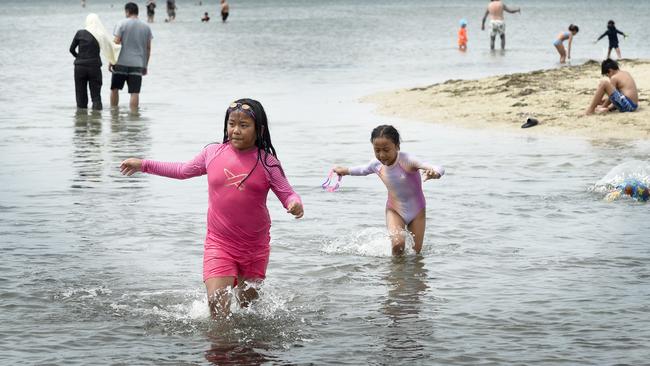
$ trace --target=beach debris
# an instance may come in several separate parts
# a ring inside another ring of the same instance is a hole
[[[540,122],[537,119],[533,118],[528,118],[525,123],[520,127],[523,128],[527,128],[535,126]]]

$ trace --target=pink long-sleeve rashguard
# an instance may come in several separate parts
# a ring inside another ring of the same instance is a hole
[[[184,179],[208,174],[208,194],[207,231],[205,242],[203,279],[219,276],[229,276],[259,279],[264,279],[270,251],[270,230],[271,222],[266,203],[269,189],[273,191],[286,209],[293,201],[301,203],[300,197],[292,188],[281,170],[279,161],[272,155],[260,152],[262,160],[269,165],[266,169],[260,161],[252,172],[258,158],[258,151],[256,147],[243,151],[236,149],[229,143],[208,145],[191,161],[184,163],[161,162],[150,160],[142,160],[142,172],[178,179]]]

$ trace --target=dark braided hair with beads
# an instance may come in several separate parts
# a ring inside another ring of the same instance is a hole
[[[258,150],[256,163],[246,177],[239,184],[240,187],[248,178],[252,172],[256,169],[257,165],[261,162],[263,167],[269,172],[269,168],[278,168],[283,176],[285,175],[281,166],[277,164],[269,164],[267,161],[269,153],[277,159],[277,154],[275,149],[272,144],[268,124],[267,116],[261,103],[256,100],[245,98],[235,100],[235,103],[245,104],[251,107],[251,109],[255,116],[254,120],[256,137],[255,144]],[[226,112],[223,131],[224,133],[222,142],[225,143],[229,141],[228,136],[228,122],[230,114],[230,108]]]

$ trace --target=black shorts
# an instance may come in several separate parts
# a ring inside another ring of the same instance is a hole
[[[116,89],[122,90],[126,81],[128,88],[128,94],[136,94],[140,93],[142,80],[142,76],[143,68],[135,67],[130,67],[118,65],[113,66],[113,72],[111,80],[111,90]]]
[[[221,13],[222,19],[222,21],[225,22],[228,17],[229,13],[227,12],[223,12]]]

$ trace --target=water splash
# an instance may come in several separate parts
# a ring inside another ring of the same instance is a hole
[[[610,170],[605,176],[595,183],[593,187],[590,187],[590,191],[598,193],[607,193],[611,191],[628,179],[635,179],[640,181],[647,186],[650,184],[650,163],[639,160],[633,160],[618,165]]]
[[[390,237],[385,228],[369,228],[350,234],[340,238],[337,238],[326,243],[321,250],[328,254],[349,254],[372,257],[388,257],[392,256],[391,242]],[[408,231],[404,230],[399,234],[404,235],[406,242],[405,255],[415,254],[413,247],[414,243],[412,235]]]
[[[205,288],[199,287],[187,290],[169,290],[143,291],[132,293],[125,293],[118,297],[113,296],[108,302],[87,298],[83,303],[84,308],[104,309],[104,313],[116,318],[126,320],[131,324],[141,323],[144,331],[149,334],[186,335],[208,334],[219,339],[220,344],[241,346],[263,344],[270,348],[285,348],[292,344],[307,340],[303,334],[304,319],[294,315],[305,312],[302,308],[294,304],[295,296],[291,291],[277,288],[272,285],[263,284],[257,287],[260,296],[243,309],[234,299],[235,290],[228,293],[233,297],[231,304],[231,314],[224,319],[211,320]]]
[[[77,299],[81,300],[95,298],[99,296],[105,295],[109,295],[113,292],[109,288],[102,286],[86,288],[69,288],[58,293],[54,294],[54,298],[60,300]]]

